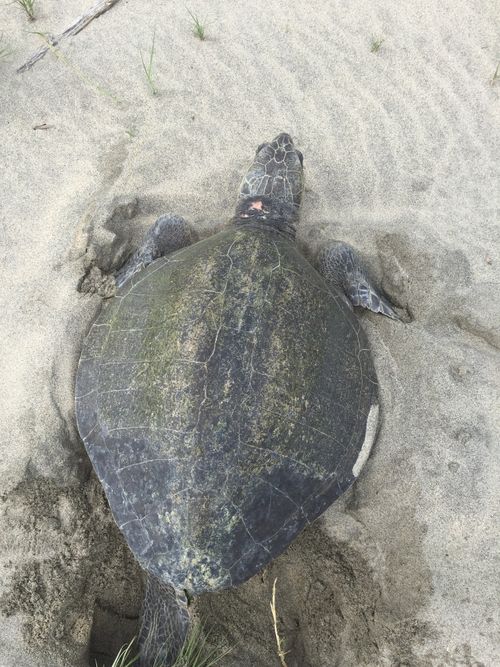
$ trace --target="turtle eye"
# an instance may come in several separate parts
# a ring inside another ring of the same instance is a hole
[[[303,165],[303,155],[300,150],[296,150],[296,152],[301,164],[302,167]]]
[[[260,144],[257,148],[256,153],[259,153],[262,149],[268,145],[265,141],[264,143]]]

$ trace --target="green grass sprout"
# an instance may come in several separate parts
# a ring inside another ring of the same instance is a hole
[[[25,13],[29,21],[35,20],[35,15],[34,10],[35,0],[14,0],[14,3],[20,7]]]
[[[113,662],[112,667],[133,667],[134,663],[139,659],[137,655],[133,657],[130,656],[133,645],[135,641],[135,636],[129,643],[128,645],[123,645]],[[96,660],[96,667],[98,667]]]
[[[214,648],[209,648],[207,642],[203,626],[199,623],[194,625],[187,637],[181,650],[177,658],[172,667],[212,667],[218,664],[224,657],[230,653],[231,649],[218,647]],[[154,667],[162,667],[161,663],[156,666]]]
[[[495,84],[499,79],[500,81],[500,62],[499,62],[493,75],[490,84],[491,86],[495,85]]]
[[[188,8],[187,10],[192,20],[192,31],[195,36],[202,41],[206,40],[205,26],[198,16],[192,12]]]
[[[213,667],[219,663],[224,657],[230,653],[231,649],[217,647],[213,648],[209,647],[206,634],[203,627],[200,623],[196,623],[192,628],[187,637],[172,667]],[[135,637],[129,644],[122,647],[113,662],[112,667],[133,667],[140,656],[130,657]],[[154,667],[163,667],[163,663],[161,659],[157,659],[154,664]]]
[[[140,52],[143,68],[146,76],[147,82],[152,94],[156,95],[158,91],[155,85],[154,80],[153,71],[153,67],[155,52],[155,40],[156,28],[153,32],[152,44],[149,53],[149,57],[147,63],[144,58],[144,55],[142,51]]]
[[[133,139],[137,137],[138,135],[138,130],[134,127],[129,128],[125,129],[126,134],[128,135],[130,139]]]
[[[371,45],[371,49],[370,49],[372,53],[377,53],[380,49],[385,40],[385,38],[381,37],[372,37]]]
[[[12,52],[8,45],[4,43],[3,38],[3,33],[1,33],[0,36],[0,60],[2,60],[8,57]]]

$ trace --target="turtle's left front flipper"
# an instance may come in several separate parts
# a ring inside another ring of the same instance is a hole
[[[337,242],[324,248],[319,252],[317,260],[318,269],[325,279],[343,292],[352,305],[361,307],[397,320],[401,319],[389,302],[374,285],[355,250],[348,244]]]
[[[140,246],[115,274],[116,288],[120,287],[136,273],[147,266],[153,261],[172,252],[180,249],[197,241],[197,235],[182,217],[171,214],[161,215],[146,233]]]

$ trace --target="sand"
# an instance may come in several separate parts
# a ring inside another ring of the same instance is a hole
[[[272,583],[277,576],[277,600],[289,667],[372,665],[500,665],[498,562],[500,317],[497,303],[500,257],[498,240],[500,79],[491,85],[500,56],[497,3],[488,1],[408,2],[211,2],[199,0],[189,8],[205,21],[207,40],[195,38],[184,2],[151,3],[123,0],[24,74],[15,71],[41,43],[32,31],[60,33],[89,5],[84,0],[38,0],[33,24],[12,3],[0,7],[3,41],[13,52],[0,62],[1,227],[0,496],[0,667],[83,667],[91,656],[109,657],[136,630],[142,592],[140,574],[114,526],[74,427],[73,378],[82,340],[100,304],[100,296],[77,290],[91,266],[110,271],[161,212],[173,211],[186,217],[203,237],[230,217],[239,181],[257,144],[288,130],[304,153],[307,182],[298,242],[311,252],[330,239],[343,239],[361,250],[393,300],[410,314],[406,325],[363,313],[382,389],[384,421],[376,446],[356,486],[263,573],[236,590],[202,598],[196,607],[218,638],[234,647],[225,667],[278,666],[269,607]],[[155,30],[154,78],[157,96],[148,89],[139,52],[149,50]],[[385,39],[377,52],[370,47],[377,38]]]

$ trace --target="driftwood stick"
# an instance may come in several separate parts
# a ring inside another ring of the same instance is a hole
[[[22,66],[17,69],[17,73],[25,72],[29,69],[49,51],[51,46],[55,46],[68,37],[75,35],[87,26],[91,21],[107,11],[120,0],[100,0],[87,11],[78,18],[65,30],[61,34],[54,36],[47,35],[50,46],[44,46],[39,48]]]

